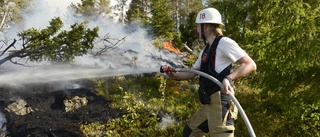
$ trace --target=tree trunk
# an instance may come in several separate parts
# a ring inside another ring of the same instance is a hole
[[[6,11],[5,12],[2,20],[0,26],[0,30],[2,30],[3,26],[4,26],[6,18],[7,18],[8,12],[8,7],[6,7]]]

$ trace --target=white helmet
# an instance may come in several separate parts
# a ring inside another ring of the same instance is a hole
[[[201,10],[197,15],[196,19],[196,23],[213,23],[223,25],[221,15],[217,9],[213,8],[208,8]]]

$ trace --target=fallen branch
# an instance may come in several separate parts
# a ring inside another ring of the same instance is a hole
[[[186,45],[186,44],[188,42],[184,43],[184,47],[191,53],[193,53],[193,50]]]
[[[93,53],[94,55],[92,56],[98,56],[104,53],[112,50],[118,47],[124,43],[125,41],[126,36],[120,39],[112,39],[107,36],[105,36],[102,40],[104,44],[104,47],[100,49],[100,50],[95,53]],[[114,43],[110,40],[118,40]]]

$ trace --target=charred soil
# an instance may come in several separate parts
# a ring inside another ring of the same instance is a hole
[[[88,88],[80,88],[70,89],[51,91],[51,89],[43,85],[33,85],[33,86],[17,89],[16,88],[0,87],[0,111],[6,116],[6,131],[7,136],[18,137],[30,136],[43,137],[79,137],[83,136],[79,126],[82,124],[88,124],[92,122],[98,122],[105,123],[109,119],[115,118],[121,116],[121,112],[113,109],[109,107],[109,101],[97,95]],[[18,99],[22,99],[27,103],[27,107],[32,108],[32,112],[25,115],[16,115],[15,113],[9,112],[5,109],[8,105]],[[84,97],[88,100],[88,104],[72,111],[68,112],[64,111],[64,107],[63,100],[71,98],[75,96]],[[34,92],[27,91],[27,88],[29,91],[31,87]]]

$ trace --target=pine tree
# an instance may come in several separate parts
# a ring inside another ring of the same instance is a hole
[[[179,21],[180,19],[179,30],[180,34],[181,32],[181,40],[182,42],[187,44],[189,47],[193,46],[194,41],[198,39],[198,37],[195,28],[195,23],[196,17],[198,12],[204,8],[201,1],[195,0],[182,0],[182,2],[180,5],[179,12],[180,16]]]
[[[175,32],[179,32],[179,26],[185,22],[187,20],[189,13],[193,12],[197,12],[204,8],[201,1],[197,0],[176,0],[173,2],[175,3],[170,5],[172,6],[171,8],[173,16],[175,20]]]
[[[110,0],[81,0],[81,3],[75,4],[71,4],[70,7],[75,11],[75,15],[73,16],[78,16],[83,17],[89,19],[96,19],[100,16],[107,16],[111,17],[111,12]]]
[[[181,35],[181,41],[185,43],[190,47],[193,46],[193,42],[200,37],[197,36],[197,35],[195,23],[195,21],[197,14],[196,12],[191,12],[188,17],[179,28]]]
[[[129,6],[129,8],[127,12],[126,11],[126,16],[125,21],[128,25],[129,24],[133,21],[138,20],[142,21],[145,25],[148,24],[149,20],[149,15],[148,17],[149,11],[149,1],[147,0],[132,0]]]
[[[60,18],[55,18],[50,21],[50,26],[44,29],[39,30],[33,28],[23,31],[18,34],[22,43],[22,49],[15,52],[4,58],[0,60],[0,65],[7,61],[12,61],[13,58],[23,58],[27,57],[31,61],[40,61],[63,62],[68,62],[73,60],[76,56],[80,56],[85,54],[89,52],[89,50],[93,48],[94,44],[93,45],[94,40],[98,37],[98,28],[96,27],[92,29],[86,27],[86,23],[76,23],[72,25],[70,31],[65,30],[61,31],[63,24]],[[4,52],[11,48],[17,43],[15,39],[14,42],[8,46]]]
[[[259,136],[320,136],[319,131],[320,125],[319,121],[320,117],[320,110],[318,106],[320,105],[320,85],[319,81],[320,73],[320,54],[319,37],[320,17],[319,4],[314,3],[320,3],[320,0],[300,1],[289,1],[277,0],[261,1],[245,0],[233,1],[226,0],[222,1],[216,1],[210,5],[215,6],[222,13],[226,26],[226,34],[237,40],[242,48],[243,47],[256,62],[258,66],[258,70],[253,79],[250,86],[258,87],[262,90],[259,94],[254,96],[259,96],[255,105],[258,110],[253,110],[254,117],[267,118],[263,121],[259,120],[252,126],[258,128]],[[256,114],[257,111],[266,113],[260,113]]]
[[[170,2],[166,0],[152,0],[151,5],[150,5],[152,17],[151,18],[151,25],[152,25],[154,29],[154,34],[155,32],[156,36],[163,36],[166,38],[172,39],[173,38],[174,26],[174,22],[170,8]]]

